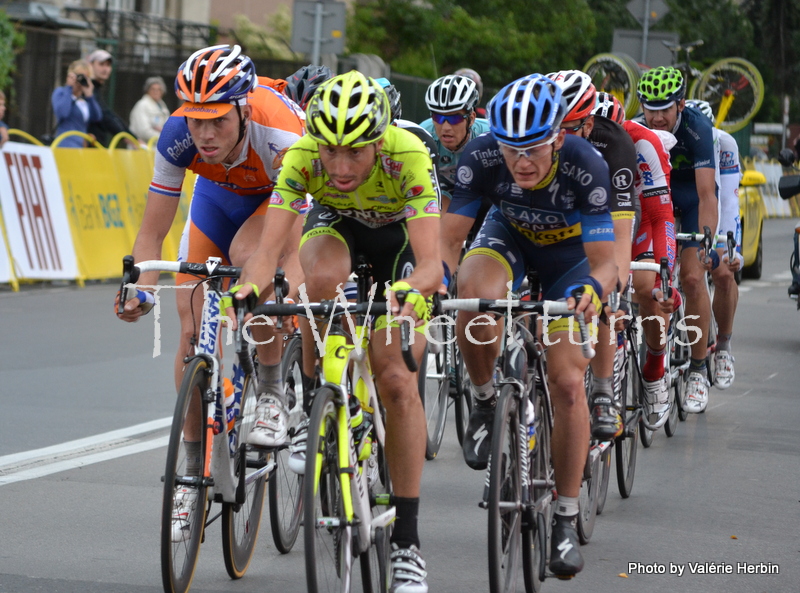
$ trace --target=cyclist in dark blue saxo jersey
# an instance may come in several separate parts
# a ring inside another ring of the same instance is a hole
[[[577,286],[585,291],[576,309],[589,319],[601,310],[601,298],[616,286],[617,268],[614,259],[614,233],[609,207],[610,186],[608,168],[600,154],[585,139],[569,136],[559,126],[567,110],[558,84],[537,73],[508,84],[491,101],[488,108],[491,132],[469,142],[459,163],[453,200],[442,224],[442,252],[449,268],[456,269],[462,243],[472,225],[484,196],[493,204],[477,236],[463,260],[458,277],[459,298],[506,298],[508,282],[518,289],[529,266],[538,270],[546,300],[568,298]],[[584,387],[586,364],[577,337],[566,333],[570,329],[569,318],[551,320],[547,329],[549,383],[557,413],[551,441],[558,497],[553,530],[550,570],[559,575],[572,576],[583,568],[576,528],[579,491],[589,443],[589,418]],[[496,398],[493,385],[495,361],[499,353],[502,327],[497,324],[470,324],[478,315],[462,311],[457,318],[458,341],[472,382],[475,402],[463,444],[465,461],[476,470],[487,466]]]
[[[715,176],[716,168],[713,127],[709,119],[696,109],[685,107],[685,84],[680,71],[671,67],[658,67],[647,72],[640,81],[637,93],[643,108],[644,122],[649,128],[672,132],[678,142],[670,151],[672,200],[675,209],[680,212],[682,232],[700,232],[705,225],[716,232],[718,221],[718,196]],[[681,284],[686,296],[686,316],[696,320],[697,326],[702,329],[702,337],[691,346],[691,362],[686,385],[684,408],[688,413],[702,413],[708,404],[709,383],[706,377],[707,334],[711,318],[711,304],[706,285],[705,272],[712,269],[711,259],[701,261],[696,257],[699,245],[696,241],[682,244],[680,276]]]

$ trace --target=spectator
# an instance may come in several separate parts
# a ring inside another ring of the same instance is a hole
[[[107,147],[114,136],[123,131],[134,135],[121,118],[107,105],[106,90],[103,90],[111,75],[113,58],[109,51],[98,49],[89,55],[88,60],[94,71],[93,83],[96,90],[96,97],[102,111],[101,121],[89,125],[89,133],[94,135],[99,143]]]
[[[159,136],[164,125],[170,116],[170,112],[163,99],[166,89],[166,84],[160,76],[147,78],[144,85],[144,95],[134,106],[130,114],[130,127],[134,134],[141,142],[146,143],[152,138]]]
[[[0,149],[7,142],[9,138],[8,131],[8,125],[2,120],[5,117],[6,107],[5,103],[6,99],[5,94],[0,90]]]
[[[102,110],[94,95],[94,86],[92,82],[92,67],[85,60],[77,60],[69,65],[65,86],[59,87],[54,90],[51,99],[53,110],[57,119],[56,136],[68,131],[78,131],[86,133],[90,122],[99,122],[102,118]],[[72,136],[65,139],[59,146],[64,147],[80,148],[84,146],[84,139],[77,136]]]

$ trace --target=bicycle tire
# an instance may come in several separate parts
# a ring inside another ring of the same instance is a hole
[[[625,353],[625,364],[626,372],[621,382],[621,398],[624,429],[623,434],[616,439],[614,444],[616,465],[616,473],[619,492],[622,498],[629,498],[632,489],[635,473],[636,460],[639,437],[638,433],[640,428],[638,420],[634,421],[632,417],[636,412],[636,407],[639,401],[638,389],[636,385],[638,381],[632,376],[637,371],[633,368],[634,362],[627,347]]]
[[[717,127],[730,133],[743,129],[754,117],[763,103],[765,87],[761,75],[756,67],[748,61],[740,58],[726,58],[716,62],[704,71],[697,83],[692,98],[708,101],[715,114],[719,114],[719,109],[723,99],[727,96],[733,95],[734,100],[724,121],[718,123]]]
[[[584,478],[582,482],[578,500],[579,510],[578,514],[577,529],[579,540],[582,545],[588,544],[591,539],[596,521],[599,484],[601,479],[600,456],[592,461],[590,449],[586,462],[584,470]]]
[[[522,473],[520,454],[520,424],[519,405],[514,386],[506,385],[501,389],[496,406],[492,438],[490,464],[488,479],[488,535],[489,587],[490,593],[504,593],[516,590],[521,570],[523,509],[522,504]]]
[[[688,364],[691,349],[688,345],[688,334],[686,329],[681,329],[676,323],[674,340],[670,363],[672,366],[679,365],[683,366]],[[675,402],[677,409],[678,419],[682,422],[687,419],[688,414],[683,408],[683,396],[685,371],[682,371],[673,385]],[[673,316],[678,320],[685,320],[685,296],[683,301]]]
[[[550,496],[555,486],[555,479],[551,456],[551,412],[547,405],[542,391],[537,388],[534,392],[534,408],[536,432],[536,443],[531,459],[530,473],[532,481],[531,496],[535,504],[546,496]],[[535,528],[531,529],[531,546],[523,545],[523,573],[527,593],[538,593],[541,589],[547,573],[551,540],[553,507],[552,496],[545,506],[534,513]],[[541,486],[541,484],[552,484],[552,486]],[[523,544],[527,541],[523,538]]]
[[[372,544],[367,552],[361,554],[360,559],[363,589],[364,593],[387,593],[389,588],[391,575],[390,566],[390,558],[391,550],[390,539],[392,528],[392,523],[385,528],[376,527]],[[377,501],[380,495],[391,496],[392,491],[384,447],[376,439],[373,443],[373,456],[378,472],[378,476],[374,481],[370,481],[370,494],[372,517],[379,516],[386,508]]]
[[[275,467],[269,481],[269,513],[271,530],[274,544],[280,553],[285,554],[291,551],[299,533],[302,515],[302,493],[303,477],[290,470],[288,466],[288,459],[291,453],[288,447],[282,447],[275,452]],[[282,374],[291,434],[296,425],[291,419],[296,416],[297,422],[301,414],[303,401],[302,374],[302,345],[299,336],[288,339],[281,361]]]
[[[206,510],[207,488],[204,482],[199,482],[196,503],[188,521],[191,528],[187,539],[174,543],[172,519],[175,502],[175,490],[182,478],[186,477],[186,454],[183,437],[187,417],[190,413],[199,415],[198,425],[202,427],[205,423],[207,404],[201,400],[208,387],[208,364],[201,358],[195,358],[187,365],[178,394],[169,440],[164,478],[161,525],[161,563],[163,588],[166,593],[184,593],[189,590],[195,572],[200,545],[204,536]],[[201,458],[199,467],[206,467],[206,431],[201,429],[200,444]]]
[[[667,437],[670,438],[674,436],[677,430],[679,422],[678,416],[679,412],[679,407],[673,395],[674,384],[680,382],[679,376],[673,380],[673,355],[676,345],[675,340],[677,327],[677,316],[673,314],[670,323],[670,327],[668,333],[670,339],[666,349],[665,366],[665,373],[668,383],[667,387],[669,400],[669,409],[667,419],[664,425],[664,430]]]
[[[430,330],[432,338],[438,341],[440,345],[426,343],[418,376],[418,387],[426,418],[426,459],[431,460],[435,459],[440,449],[446,424],[449,394],[448,359],[448,346],[444,344],[446,336],[442,331],[443,327],[434,325]]]
[[[266,490],[266,475],[263,475],[244,486],[245,501],[241,504],[223,502],[222,517],[222,538],[223,556],[227,572],[232,579],[239,579],[245,574],[252,558],[258,538]],[[267,456],[265,452],[246,448],[245,440],[255,421],[255,411],[257,399],[255,375],[246,375],[243,382],[242,397],[240,413],[235,423],[234,439],[231,445],[232,449],[238,452],[234,474],[238,479],[243,471],[246,476],[250,467],[260,468],[267,462]]]
[[[646,344],[643,339],[637,354],[636,367],[632,376],[639,387],[638,391],[639,399],[637,401],[643,412],[640,418],[639,434],[641,442],[644,448],[649,448],[652,444],[655,430],[649,429],[645,421],[645,414],[648,408],[644,399],[645,395],[644,389],[642,384],[643,378],[641,374],[641,367],[646,356]]]
[[[606,92],[616,96],[624,106],[626,118],[631,119],[638,113],[640,106],[636,92],[640,76],[640,69],[632,57],[619,53],[603,53],[592,56],[581,70],[590,76],[595,87],[598,92]]]
[[[455,356],[455,392],[454,396],[455,418],[456,430],[459,446],[463,446],[463,441],[466,431],[472,407],[472,402],[469,376],[459,348],[454,344]]]
[[[601,516],[607,497],[608,486],[610,481],[612,446],[606,449],[601,457],[600,463],[601,471],[601,479],[598,492],[598,501],[596,514]]]
[[[315,394],[308,431],[307,452],[317,452],[306,456],[305,479],[303,485],[303,525],[307,589],[309,593],[322,593],[330,591],[350,591],[353,563],[353,527],[347,524],[347,518],[344,513],[339,455],[339,437],[338,414],[342,404],[338,393],[329,387],[322,387]]]

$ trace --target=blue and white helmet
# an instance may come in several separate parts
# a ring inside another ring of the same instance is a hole
[[[540,74],[533,74],[514,81],[499,91],[490,102],[487,108],[490,130],[498,142],[515,146],[522,146],[545,140],[559,131],[561,123],[567,111],[561,88],[556,82]]]
[[[696,109],[702,113],[707,117],[713,122],[714,118],[713,109],[708,101],[702,100],[686,100],[686,107],[692,107]]]

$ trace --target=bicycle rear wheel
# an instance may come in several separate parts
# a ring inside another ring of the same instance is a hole
[[[290,451],[286,446],[275,451],[276,466],[269,480],[269,511],[272,536],[276,547],[282,554],[290,552],[296,541],[300,528],[302,513],[302,491],[303,477],[290,470],[288,466]],[[300,337],[290,337],[281,361],[283,381],[289,418],[289,428],[292,433],[302,413],[303,398],[301,369],[302,365],[302,350]]]
[[[168,593],[184,593],[189,590],[195,571],[200,545],[203,539],[206,513],[207,487],[202,477],[202,469],[206,464],[206,432],[203,428],[206,416],[207,405],[202,399],[209,387],[209,370],[206,361],[200,358],[193,358],[187,367],[178,394],[168,446],[164,482],[161,524],[161,566],[164,591]],[[200,459],[194,464],[201,470],[190,475],[187,467],[186,434],[188,425],[199,431],[199,443]],[[189,496],[194,496],[193,504]]]
[[[536,430],[536,439],[533,451],[530,457],[531,497],[534,508],[529,517],[530,523],[529,529],[523,529],[523,571],[526,593],[538,593],[541,589],[549,561],[549,550],[553,515],[552,494],[555,487],[554,476],[550,450],[551,418],[543,390],[535,389],[533,398]]]
[[[523,508],[521,478],[519,403],[512,386],[507,385],[502,388],[496,406],[492,440],[489,474],[488,515],[489,587],[491,593],[504,593],[517,590],[521,567]]]
[[[761,75],[754,65],[748,61],[740,58],[726,58],[716,62],[704,71],[695,88],[692,98],[708,101],[716,115],[720,116],[720,107],[725,103],[730,102],[724,120],[718,123],[718,127],[730,133],[740,130],[748,124],[759,110],[764,98],[765,87]]]
[[[598,493],[598,500],[596,514],[601,515],[606,501],[609,482],[610,481],[612,449],[610,446],[603,454],[600,460],[601,479],[600,481]]]
[[[367,552],[361,554],[360,560],[363,589],[364,593],[387,593],[390,583],[390,557],[391,551],[390,540],[392,524],[385,527],[375,527],[372,544]],[[370,494],[371,512],[373,518],[387,510],[392,489],[384,448],[376,439],[373,443],[372,457],[365,465],[364,471],[367,471]]]
[[[303,491],[304,520],[303,524],[307,587],[309,593],[350,592],[353,562],[353,526],[349,525],[345,513],[340,468],[349,464],[349,460],[340,460],[339,454],[340,444],[339,430],[341,401],[336,391],[329,387],[323,387],[316,392],[309,425]]]
[[[633,58],[623,53],[603,53],[593,56],[581,70],[590,76],[596,89],[613,95],[624,105],[626,118],[631,120],[637,113],[640,106],[636,91],[640,77],[640,68]]]
[[[586,461],[584,471],[584,475],[578,500],[579,508],[577,527],[580,542],[584,545],[590,542],[596,520],[599,486],[601,479],[600,455],[593,459],[591,453],[591,448]]]
[[[447,339],[443,325],[431,325],[429,331],[433,341],[427,343],[425,348],[419,373],[419,391],[425,411],[427,428],[426,459],[431,460],[436,457],[441,446],[445,428],[449,395],[448,358],[449,346],[444,343]]]
[[[640,399],[640,386],[637,371],[634,367],[635,363],[629,347],[625,349],[625,375],[621,382],[621,401],[624,427],[623,434],[615,440],[616,475],[619,491],[622,498],[628,498],[631,492],[634,478],[640,426],[638,415],[638,407]]]
[[[255,421],[255,411],[257,400],[255,375],[248,375],[244,377],[240,412],[235,424],[230,450],[237,451],[235,475],[243,486],[244,499],[241,504],[223,502],[222,523],[222,533],[223,555],[227,572],[232,579],[239,579],[245,574],[253,555],[258,536],[263,509],[266,489],[266,474],[253,478],[253,469],[261,469],[267,462],[267,454],[257,450],[249,450],[245,442]]]

